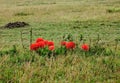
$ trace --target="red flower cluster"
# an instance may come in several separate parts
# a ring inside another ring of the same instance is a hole
[[[85,44],[84,43],[81,47],[82,50],[87,51],[89,50],[89,45]]]
[[[69,49],[74,49],[75,47],[75,43],[73,42],[67,42],[66,44],[66,48]]]
[[[54,50],[54,42],[52,41],[45,40],[42,38],[37,38],[35,43],[31,44],[30,46],[30,50],[35,51],[39,49],[40,48],[45,48],[43,47],[48,46],[49,50],[52,50],[50,51]],[[51,47],[50,48],[50,46],[51,46]]]
[[[34,43],[30,45],[30,50],[37,50],[39,48],[37,43]]]
[[[46,47],[51,51],[53,51],[55,49],[54,42],[52,41],[45,40],[42,38],[37,38],[35,42],[36,43],[31,44],[30,46],[30,50],[35,51],[39,49],[45,48]],[[73,41],[68,42],[64,41],[61,41],[61,46],[63,46],[67,49],[73,49],[77,46],[76,45]],[[81,49],[85,51],[89,51],[89,45],[85,44],[84,43],[81,47]]]
[[[36,40],[36,44],[37,43],[45,40],[42,38],[37,38]]]
[[[63,46],[67,45],[66,44],[66,41],[62,41],[61,44]]]
[[[39,48],[44,48],[45,46],[45,42],[43,41],[41,41],[37,43]]]
[[[54,42],[52,41],[48,41],[47,44],[49,46],[54,46]]]
[[[61,45],[66,47],[68,49],[74,49],[76,45],[75,44],[75,43],[71,41],[71,42],[62,41],[61,44]]]
[[[53,51],[55,49],[54,44],[53,46],[49,46],[49,50]]]
[[[71,41],[71,42],[62,41],[61,44],[61,46],[64,46],[68,49],[74,49],[76,47],[75,43]],[[81,47],[82,50],[87,51],[89,50],[89,45],[85,44],[84,43]]]
[[[48,43],[48,40],[44,40],[45,45],[49,44]]]

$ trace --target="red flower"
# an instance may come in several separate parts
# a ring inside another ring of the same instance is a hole
[[[34,43],[30,45],[30,50],[35,51],[39,48],[39,47],[37,43]]]
[[[66,45],[66,41],[62,41],[61,44],[61,46],[65,46]]]
[[[54,46],[54,42],[52,41],[48,41],[47,45],[50,46]]]
[[[48,40],[44,40],[45,45],[49,44],[48,43]]]
[[[82,50],[87,51],[89,50],[89,45],[85,44],[84,44],[81,46]]]
[[[75,47],[75,43],[73,42],[67,42],[66,44],[66,48],[69,49],[74,49]]]
[[[41,41],[37,43],[39,48],[44,48],[45,46],[45,45],[44,41]]]
[[[44,40],[43,38],[37,38],[36,40],[36,44],[37,43],[41,41],[45,41]]]
[[[49,50],[52,51],[55,49],[54,44],[53,46],[49,46]]]

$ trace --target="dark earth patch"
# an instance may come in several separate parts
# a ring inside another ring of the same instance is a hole
[[[29,26],[29,24],[25,22],[15,22],[11,23],[11,22],[2,27],[11,29],[14,28],[19,28],[27,26]]]

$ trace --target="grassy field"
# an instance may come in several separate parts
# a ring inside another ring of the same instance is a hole
[[[0,0],[0,26],[3,26],[9,22],[22,21],[29,23],[31,25],[23,28],[6,29],[0,28],[0,83],[120,83],[120,0],[33,0]],[[34,42],[36,38],[40,37],[44,38],[48,40],[53,40],[55,43],[55,47],[58,48],[64,34],[65,35],[72,34],[74,42],[80,43],[79,47],[84,42],[92,45],[97,41],[99,36],[100,40],[99,43],[108,49],[113,51],[107,55],[103,53],[96,54],[89,54],[86,56],[82,53],[78,51],[74,53],[69,53],[65,56],[66,55],[59,55],[55,57],[47,58],[49,57],[43,57],[35,53],[31,54],[29,50],[30,40],[30,31],[32,27],[32,39]],[[11,50],[15,44],[18,53],[13,53],[9,52],[7,53],[4,51],[11,51]],[[80,42],[78,41],[82,34],[84,41]],[[22,35],[23,41],[21,41],[21,31]],[[26,49],[25,50],[22,48],[23,44]]]

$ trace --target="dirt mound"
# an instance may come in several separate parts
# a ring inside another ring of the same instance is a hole
[[[14,28],[18,28],[28,26],[29,24],[25,22],[12,22],[14,23],[9,23],[4,26],[4,28],[11,28],[9,29]]]

